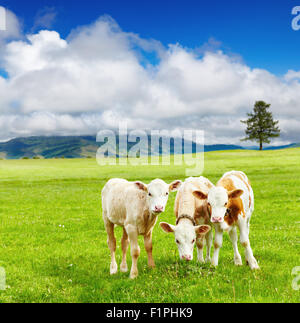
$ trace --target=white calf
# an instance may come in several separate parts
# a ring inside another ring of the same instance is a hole
[[[207,245],[207,253],[206,260],[210,262],[210,251],[212,243],[212,232],[208,233],[211,229],[209,225],[209,215],[206,201],[198,200],[193,196],[193,192],[197,189],[207,192],[213,185],[209,180],[203,177],[198,178],[189,178],[183,183],[178,192],[176,197],[174,210],[176,217],[176,226],[163,222],[159,224],[166,233],[174,233],[175,237],[175,241],[178,247],[180,259],[191,261],[193,257],[194,244],[197,243],[198,261],[202,263],[204,262],[203,253],[204,241],[204,237],[206,237]]]
[[[242,265],[242,261],[237,246],[237,233],[236,228],[238,227],[240,231],[240,241],[245,249],[245,258],[251,269],[258,269],[259,267],[255,258],[254,258],[249,239],[249,233],[250,219],[254,209],[254,194],[247,176],[243,172],[235,171],[224,174],[224,175],[217,184],[217,186],[210,189],[208,193],[198,190],[193,193],[196,197],[202,200],[207,200],[210,209],[211,221],[214,225],[215,231],[214,256],[213,254],[212,264],[216,266],[218,265],[219,253],[223,240],[223,232],[228,231],[234,250],[234,261],[236,265]]]
[[[123,257],[120,269],[123,272],[127,272],[126,254],[129,242],[131,246],[132,264],[130,278],[134,278],[138,276],[137,261],[140,254],[140,249],[138,243],[138,236],[143,234],[145,246],[148,256],[148,265],[154,268],[155,264],[152,255],[152,232],[157,220],[158,214],[162,213],[165,209],[166,204],[168,200],[169,192],[175,191],[181,185],[181,181],[174,181],[171,185],[166,184],[163,180],[157,179],[153,181],[148,185],[141,182],[129,182],[123,179],[111,179],[104,187],[102,191],[102,201],[103,217],[108,237],[108,244],[111,254],[110,274],[114,274],[118,272],[117,264],[115,259],[116,241],[114,234],[114,226],[117,225],[123,227],[122,247]]]

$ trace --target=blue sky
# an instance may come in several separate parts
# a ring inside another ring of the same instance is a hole
[[[192,0],[165,0],[161,1],[155,0],[87,0],[83,1],[59,0],[31,0],[27,1],[13,0],[2,0],[0,3],[13,11],[23,22],[25,31],[30,32],[35,23],[37,15],[47,8],[51,8],[56,13],[56,17],[51,27],[60,33],[65,38],[72,29],[80,25],[89,24],[103,14],[107,14],[113,17],[124,31],[134,32],[145,38],[157,39],[166,45],[178,42],[183,46],[193,48],[201,46],[211,38],[221,43],[221,47],[224,51],[240,55],[249,66],[267,69],[273,73],[280,75],[286,73],[288,69],[298,70],[300,66],[299,58],[300,46],[300,32],[295,32],[291,27],[292,16],[291,11],[293,7],[300,4],[300,0],[242,0],[212,0],[208,1]]]
[[[0,4],[7,9],[7,31],[0,31],[0,141],[18,137],[36,135],[78,135],[95,134],[101,129],[117,129],[120,122],[126,121],[129,128],[178,130],[191,129],[205,130],[205,144],[241,144],[240,139],[244,137],[244,126],[241,122],[253,108],[255,101],[263,100],[271,104],[271,109],[282,130],[281,137],[274,140],[272,144],[281,145],[300,141],[300,31],[292,30],[292,9],[300,4],[300,0],[206,0],[121,0],[26,0],[0,0]]]

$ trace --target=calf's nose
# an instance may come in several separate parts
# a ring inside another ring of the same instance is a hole
[[[190,255],[186,255],[182,256],[182,259],[187,261],[191,261],[192,260],[192,256]]]
[[[220,217],[216,217],[212,218],[212,220],[213,223],[218,223],[222,222],[222,218]]]
[[[164,210],[163,206],[155,206],[155,211],[158,212],[163,212],[163,208]]]

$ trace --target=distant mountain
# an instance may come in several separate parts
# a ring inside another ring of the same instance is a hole
[[[35,157],[48,158],[79,158],[94,157],[99,147],[105,143],[96,142],[96,136],[70,136],[62,137],[58,136],[46,137],[39,137],[17,138],[4,143],[0,143],[0,158],[11,159],[19,159],[25,157],[31,158]],[[249,149],[244,147],[235,145],[204,145],[204,151],[236,150]],[[146,146],[141,149],[141,155],[146,156],[148,153],[153,155],[166,154],[169,150],[163,147],[161,142],[153,147],[151,152]],[[186,142],[194,151],[203,151],[203,147],[197,147],[197,144],[193,142]],[[171,147],[170,149],[171,154],[179,154],[184,152],[181,150],[175,152],[174,145],[174,140],[171,140]],[[298,146],[294,144],[291,145],[278,147],[269,147],[268,150],[273,149],[280,149]],[[128,152],[120,150],[117,155],[121,157],[126,156]],[[113,152],[113,145],[107,145],[111,155],[115,155]],[[126,138],[119,138],[117,135],[117,147],[119,147],[120,139],[126,140]],[[130,150],[136,143],[128,143],[128,150]],[[151,140],[149,135],[148,140],[149,147],[151,147]],[[153,141],[159,138],[152,138]]]
[[[216,151],[233,150],[245,150],[245,148],[241,146],[233,145],[217,144],[215,145],[205,145],[205,152]]]
[[[11,140],[5,143],[0,143],[0,157],[8,159],[18,159],[23,157],[27,157],[31,158],[37,156],[45,158],[53,158],[58,157],[73,158],[86,157],[90,155],[94,156],[98,148],[95,137],[91,136],[83,136],[77,137],[39,137],[19,138]]]

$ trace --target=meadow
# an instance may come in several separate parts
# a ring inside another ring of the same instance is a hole
[[[250,239],[254,254],[262,270],[252,272],[245,264],[243,248],[239,245],[244,265],[236,268],[233,263],[233,250],[227,233],[225,235],[218,268],[211,268],[209,264],[200,265],[196,260],[196,249],[194,260],[190,263],[180,262],[173,236],[165,234],[157,224],[153,234],[153,253],[157,268],[151,270],[147,266],[147,259],[141,236],[139,240],[141,249],[139,261],[139,277],[133,281],[128,278],[129,274],[120,273],[111,277],[109,273],[110,254],[106,242],[106,235],[101,214],[101,190],[106,181],[113,177],[121,177],[130,180],[141,180],[147,183],[158,177],[170,182],[176,179],[185,180],[185,167],[151,166],[112,166],[100,167],[94,159],[54,160],[0,160],[0,266],[6,270],[6,290],[0,291],[0,302],[106,302],[268,302],[300,302],[300,291],[293,290],[292,283],[294,278],[291,274],[293,267],[300,265],[300,148],[276,151],[231,151],[205,153],[205,176],[215,183],[227,170],[243,170],[251,180],[255,195],[255,210],[251,220]],[[176,194],[172,192],[165,213],[159,216],[159,221],[174,223],[173,205]],[[120,242],[122,231],[119,227],[116,232],[118,242],[117,261],[121,260]],[[128,266],[132,262],[128,250]]]

